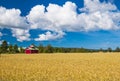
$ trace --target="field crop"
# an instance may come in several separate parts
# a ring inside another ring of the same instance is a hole
[[[0,81],[120,81],[120,52],[119,54],[117,53],[71,53],[69,54],[33,54],[29,55],[23,54],[2,54],[0,57]]]

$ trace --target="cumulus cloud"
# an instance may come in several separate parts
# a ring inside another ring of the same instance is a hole
[[[79,9],[84,13],[79,14],[79,17],[77,17],[85,23],[85,24],[82,25],[85,26],[84,29],[88,31],[91,30],[97,29],[102,30],[113,30],[120,29],[120,25],[118,25],[118,23],[120,20],[120,19],[118,19],[114,18],[117,17],[119,18],[120,16],[120,11],[118,11],[117,7],[115,5],[108,2],[109,3],[104,2],[102,3],[98,0],[84,0],[84,8]],[[85,25],[86,23],[86,26]]]
[[[11,29],[14,37],[16,37],[18,41],[23,41],[28,39],[29,35],[29,33],[25,31],[29,31],[28,30],[29,25],[27,24],[26,17],[24,17],[20,16],[21,12],[19,9],[13,9],[15,8],[11,9],[7,9],[3,7],[0,7],[0,27],[1,29],[6,28]]]
[[[84,0],[84,7],[79,10],[84,10],[86,12],[94,12],[99,11],[104,13],[104,12],[108,11],[117,10],[117,8],[113,3],[112,5],[109,1],[108,3],[106,2],[101,3],[99,0]]]
[[[29,30],[22,29],[16,28],[17,29],[13,28],[11,29],[13,34],[12,36],[17,38],[18,41],[23,42],[21,41],[26,41],[30,40],[29,35],[30,37]]]
[[[0,15],[2,15],[2,17],[0,19],[0,27],[11,27],[12,32],[14,37],[15,37],[19,40],[17,41],[27,40],[31,40],[29,39],[30,33],[29,35],[29,30],[35,29],[39,29],[41,31],[43,30],[48,31],[44,33],[39,35],[39,38],[35,38],[35,41],[37,41],[52,40],[62,38],[65,34],[67,32],[74,32],[87,31],[106,30],[120,30],[120,12],[117,8],[116,5],[111,2],[112,0],[109,2],[101,2],[98,0],[84,0],[84,7],[82,8],[77,8],[77,5],[74,3],[69,1],[65,2],[66,3],[61,6],[56,4],[51,4],[51,3],[46,7],[43,5],[37,5],[32,8],[27,16],[24,17],[20,16],[21,13],[19,9],[8,9],[1,7],[0,8]],[[77,9],[79,9],[80,13],[77,12]],[[21,33],[18,33],[19,29]],[[23,29],[25,28],[27,28],[27,30]],[[14,30],[13,28],[14,26]],[[21,27],[22,29],[20,29]],[[11,14],[8,14],[9,13]],[[9,20],[11,21],[8,21]],[[15,22],[17,23],[14,23]]]
[[[44,34],[40,34],[38,39],[37,37],[35,40],[36,41],[41,41],[54,40],[60,38],[62,38],[64,34],[63,32],[56,33],[52,33],[49,31],[48,31]]]
[[[28,22],[31,24],[31,29],[36,29],[38,28],[42,30],[48,30],[53,32],[55,33],[47,32],[44,34],[40,34],[39,37],[40,38],[34,39],[38,41],[39,39],[40,41],[47,40],[51,40],[63,37],[63,35],[66,35],[62,32],[67,29],[68,31],[68,29],[70,30],[72,29],[68,28],[71,25],[75,23],[77,16],[76,18],[77,14],[76,11],[77,5],[76,7],[75,3],[70,2],[66,2],[63,6],[61,6],[54,4],[49,4],[48,8],[47,6],[46,9],[47,10],[45,13],[45,6],[41,5],[38,5],[32,8],[29,14],[30,15],[27,15]],[[66,26],[67,28],[65,28]]]
[[[45,6],[41,5],[38,5],[32,8],[29,15],[26,17],[28,17],[28,21],[30,21],[32,27],[34,28],[38,28],[44,30],[49,30],[53,32],[63,31],[64,32],[71,32],[87,31],[104,30],[116,30],[120,29],[120,12],[114,4],[110,4],[112,3],[108,2],[109,3],[105,2],[101,3],[99,0],[84,0],[84,7],[79,9],[81,13],[79,15],[76,10],[77,8],[76,4],[68,1],[62,6],[60,6],[56,4],[49,4],[48,8],[47,6],[46,9],[47,10],[45,13]],[[48,36],[45,34],[41,34],[38,39],[41,40],[43,40],[42,36],[43,37],[44,37],[46,41],[46,39]],[[36,13],[35,17],[34,18],[34,13]],[[53,35],[48,37],[50,37],[55,36]],[[59,38],[58,36],[57,38]]]
[[[20,16],[21,12],[19,9],[13,9],[15,8],[11,9],[7,9],[3,7],[0,7],[0,24],[1,28],[4,27],[10,27],[14,28],[12,27],[17,28],[24,28],[28,27],[28,24],[26,23],[26,19],[27,18],[23,17]]]
[[[30,15],[27,15],[28,22],[29,22],[31,26],[31,29],[43,28],[42,27],[44,28],[46,24],[47,25],[48,24],[45,18],[45,12],[44,14],[45,10],[45,6],[41,5],[36,5],[36,6],[32,8],[29,14]]]
[[[75,22],[76,16],[77,15],[76,12],[76,7],[75,3],[70,2],[66,2],[63,6],[60,6],[56,4],[49,4],[48,8],[47,6],[46,9],[47,10],[45,13],[45,6],[41,5],[38,5],[32,8],[29,14],[30,15],[27,15],[28,22],[31,24],[31,28],[36,28],[34,29],[39,28],[43,30],[46,30],[57,31],[62,29],[62,26],[73,24]]]
[[[54,4],[49,4],[49,6],[45,9],[47,9],[46,16],[49,21],[53,23],[51,24],[53,24],[58,27],[61,27],[62,29],[62,26],[68,26],[74,24],[77,16],[76,9],[77,8],[75,4],[75,3],[70,2],[66,2],[63,6],[61,6]]]

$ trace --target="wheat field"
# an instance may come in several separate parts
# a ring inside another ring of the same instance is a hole
[[[120,53],[78,53],[62,54],[57,53],[59,54],[33,54],[29,55],[23,54],[2,54],[0,57],[0,81],[120,81]]]

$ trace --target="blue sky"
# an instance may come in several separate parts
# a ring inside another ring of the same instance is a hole
[[[17,45],[26,47],[33,43],[38,46],[41,42],[44,45],[51,44],[56,47],[78,47],[93,48],[97,49],[98,48],[109,48],[107,47],[115,48],[119,46],[120,48],[120,1],[118,0],[106,0],[108,1],[102,0],[68,0],[70,1],[64,0],[0,0],[0,29],[0,41],[5,40],[6,40],[11,44],[19,44]]]

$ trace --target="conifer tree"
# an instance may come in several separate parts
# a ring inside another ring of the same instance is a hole
[[[7,53],[8,49],[7,51],[8,47],[7,41],[4,40],[1,45],[1,52],[3,53]]]

